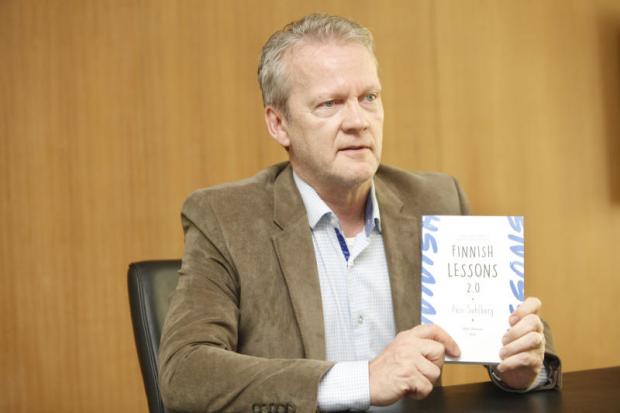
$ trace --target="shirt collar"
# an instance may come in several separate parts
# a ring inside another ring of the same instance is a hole
[[[320,197],[316,191],[293,171],[293,175],[294,181],[299,191],[307,213],[308,220],[310,227],[314,230],[322,219],[327,219],[332,226],[339,227],[338,219],[334,213]],[[364,227],[367,237],[375,227],[381,233],[381,225],[379,207],[376,196],[374,179],[371,184],[371,190],[365,206],[365,223]]]

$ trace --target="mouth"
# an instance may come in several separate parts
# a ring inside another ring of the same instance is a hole
[[[371,150],[370,146],[360,145],[358,146],[349,146],[339,149],[339,152],[352,153],[360,152],[366,150]]]

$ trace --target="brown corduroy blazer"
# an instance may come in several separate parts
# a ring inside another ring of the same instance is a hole
[[[268,411],[316,412],[318,385],[322,376],[334,364],[325,360],[324,329],[320,289],[313,244],[304,205],[293,180],[290,164],[284,163],[268,168],[248,180],[197,191],[186,200],[182,212],[182,222],[185,235],[185,248],[178,286],[172,298],[162,335],[160,355],[160,388],[165,405],[171,410],[203,412],[211,411],[252,412],[267,407]],[[425,214],[456,215],[467,213],[467,203],[454,177],[434,173],[410,173],[382,165],[374,178],[380,210],[397,331],[408,329],[420,323],[420,216]]]

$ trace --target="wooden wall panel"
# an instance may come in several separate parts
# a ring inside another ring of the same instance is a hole
[[[615,325],[615,302],[620,290],[615,277],[615,255],[620,238],[620,4],[614,0],[482,1],[250,1],[2,1],[0,5],[0,262],[0,410],[20,412],[147,411],[130,325],[125,274],[129,261],[180,256],[183,247],[178,213],[184,197],[196,188],[241,178],[286,157],[265,132],[255,74],[260,46],[273,30],[305,13],[323,11],[350,16],[371,28],[375,34],[386,107],[384,162],[411,169],[440,170],[457,175],[470,197],[474,214],[525,214],[527,225],[528,293],[543,298],[545,318],[550,322],[567,371],[619,364],[620,331]],[[449,366],[444,375],[447,384],[485,379],[480,367]]]

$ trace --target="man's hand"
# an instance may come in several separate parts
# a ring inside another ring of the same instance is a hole
[[[382,406],[391,404],[406,396],[418,399],[424,399],[432,390],[434,384],[440,375],[445,353],[456,358],[460,355],[460,351],[455,341],[442,329],[435,325],[419,325],[411,329],[401,332],[396,337],[378,356],[369,363],[369,373],[371,405]]]
[[[508,387],[521,390],[528,388],[534,381],[538,375],[543,365],[545,346],[544,326],[540,318],[537,314],[541,307],[541,302],[538,298],[529,297],[510,315],[509,322],[511,327],[503,338],[502,342],[503,346],[500,352],[501,363],[495,368],[495,372]]]

